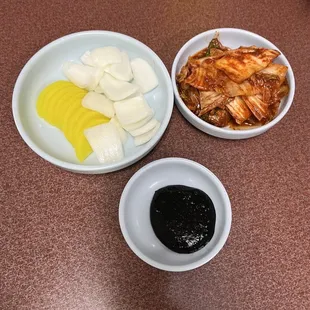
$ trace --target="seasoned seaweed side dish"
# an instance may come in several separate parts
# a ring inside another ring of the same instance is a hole
[[[171,185],[158,189],[155,193],[151,203],[150,216],[151,224],[155,234],[158,238],[166,247],[175,252],[186,254],[196,252],[207,244],[212,238],[214,234],[216,215],[215,209],[212,201],[206,193],[199,189],[182,185]]]

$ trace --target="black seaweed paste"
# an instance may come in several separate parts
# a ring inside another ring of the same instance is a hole
[[[162,188],[156,191],[151,202],[150,214],[151,224],[154,231],[157,237],[166,247],[175,252],[180,253],[192,253],[197,251],[203,247],[213,238],[216,218],[215,208],[212,201],[206,193],[196,188],[180,185],[170,185]]]

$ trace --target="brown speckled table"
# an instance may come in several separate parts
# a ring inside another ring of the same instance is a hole
[[[81,0],[69,1],[1,0],[0,7],[0,75],[1,81],[0,128],[1,154],[0,170],[0,310],[27,309],[75,309],[135,309],[211,310],[224,309],[282,309],[295,310],[310,309],[310,129],[310,69],[310,2],[306,0],[268,1],[216,0],[202,1],[109,1]],[[227,141],[210,137],[190,126],[175,108],[169,128],[155,150],[137,164],[116,173],[94,176],[72,174],[57,168],[41,159],[26,146],[16,130],[11,114],[11,94],[18,73],[29,58],[39,49],[49,42],[68,33],[92,29],[112,30],[133,36],[151,47],[163,59],[169,71],[177,50],[191,37],[203,31],[219,27],[235,27],[247,29],[266,37],[273,42],[285,53],[294,70],[297,86],[294,103],[288,114],[276,127],[260,137],[242,141]],[[209,263],[193,271],[182,273],[163,272],[149,266],[136,257],[127,246],[121,234],[118,222],[118,203],[123,187],[135,171],[153,160],[169,156],[186,157],[203,164],[214,172],[223,182],[231,198],[233,217],[231,233],[223,250]]]

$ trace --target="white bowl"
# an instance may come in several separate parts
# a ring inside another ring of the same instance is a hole
[[[137,256],[150,265],[163,270],[172,271],[184,271],[196,268],[206,263],[214,257],[221,249],[224,245],[228,237],[231,225],[231,207],[229,198],[223,185],[213,173],[203,166],[193,161],[180,158],[165,158],[153,162],[145,166],[133,175],[125,187],[120,200],[119,211],[119,220],[122,233],[128,245]],[[216,212],[216,220],[214,236],[206,246],[194,253],[190,254],[182,254],[176,253],[165,247],[157,238],[151,226],[150,217],[150,205],[155,191],[167,185],[184,185],[194,187],[202,190],[208,194],[213,202]]]
[[[173,93],[170,76],[165,66],[158,56],[147,46],[135,39],[122,34],[106,31],[87,31],[67,35],[52,42],[37,52],[26,64],[19,75],[14,88],[12,106],[14,119],[19,133],[31,149],[44,159],[60,167],[74,172],[87,173],[105,173],[121,169],[130,165],[144,157],[158,143],[169,123],[173,107]],[[125,157],[122,161],[111,164],[99,164],[94,153],[81,163],[77,160],[73,147],[65,138],[61,131],[50,125],[38,116],[36,112],[36,100],[41,90],[50,83],[60,79],[66,79],[62,72],[62,64],[67,60],[79,61],[80,56],[87,50],[108,45],[117,47],[127,52],[130,58],[140,57],[149,62],[155,71],[159,81],[158,87],[146,95],[146,99],[155,112],[155,117],[161,122],[161,126],[155,137],[145,145],[135,147],[131,136],[124,147]]]
[[[279,122],[285,115],[288,111],[293,101],[295,90],[295,81],[292,69],[288,61],[281,51],[276,46],[266,39],[254,33],[244,30],[232,28],[220,28],[204,32],[194,37],[187,42],[183,46],[177,54],[174,60],[171,73],[172,81],[177,107],[185,118],[194,126],[204,132],[220,138],[233,139],[245,139],[259,135],[265,132]],[[179,95],[175,77],[181,71],[182,66],[186,64],[188,57],[199,51],[207,46],[217,30],[219,33],[219,38],[223,45],[233,48],[237,48],[240,46],[247,46],[254,45],[267,48],[275,49],[281,52],[281,54],[274,62],[285,65],[288,67],[287,77],[290,89],[289,94],[282,100],[278,114],[272,121],[267,124],[260,127],[253,128],[242,130],[235,130],[228,128],[220,128],[206,122],[201,119],[189,110]]]

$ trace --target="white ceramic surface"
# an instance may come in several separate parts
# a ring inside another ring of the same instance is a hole
[[[191,160],[179,158],[165,158],[153,162],[145,166],[133,175],[125,187],[121,197],[119,208],[119,218],[121,230],[126,241],[134,253],[144,261],[152,266],[163,270],[172,271],[184,271],[196,268],[206,263],[214,257],[221,249],[224,245],[229,234],[231,223],[231,207],[229,198],[223,185],[213,173],[203,166]],[[210,242],[203,248],[196,252],[191,254],[179,254],[172,251],[165,247],[156,237],[151,226],[150,219],[150,204],[153,196],[156,190],[168,185],[185,185],[198,188],[207,193],[213,201],[216,212],[216,222],[214,235]]]
[[[281,51],[276,46],[266,39],[254,33],[244,30],[232,28],[220,28],[204,32],[190,39],[180,50],[177,54],[173,63],[171,74],[176,103],[178,108],[184,117],[194,126],[204,132],[220,138],[233,139],[245,139],[259,135],[265,132],[281,120],[288,111],[293,101],[295,89],[295,81],[292,69],[288,61]],[[206,47],[214,35],[217,30],[219,33],[219,38],[223,45],[233,48],[237,48],[240,46],[247,46],[254,45],[267,48],[275,49],[281,52],[281,55],[273,62],[286,65],[288,68],[287,77],[290,89],[289,95],[283,99],[280,106],[278,115],[269,123],[263,126],[244,130],[235,130],[228,128],[220,128],[212,125],[202,120],[188,109],[180,97],[178,91],[175,78],[177,73],[179,73],[183,65],[185,65],[189,56]]]
[[[121,169],[130,165],[142,158],[158,143],[169,123],[173,107],[173,93],[170,76],[165,66],[157,55],[148,47],[134,38],[118,33],[106,31],[86,31],[68,35],[52,42],[37,52],[27,63],[22,70],[17,80],[14,88],[12,104],[14,119],[18,130],[24,140],[33,151],[46,160],[60,167],[74,172],[87,173],[105,173]],[[65,138],[61,131],[50,125],[38,116],[36,112],[36,100],[41,90],[50,83],[60,79],[66,79],[62,72],[62,64],[68,60],[79,61],[80,56],[86,51],[95,48],[104,46],[115,46],[122,50],[127,52],[130,58],[140,57],[149,62],[155,71],[159,81],[158,87],[152,91],[146,94],[146,99],[155,112],[155,117],[161,122],[161,126],[155,137],[146,144],[138,147],[134,145],[132,137],[130,137],[124,147],[125,157],[122,161],[111,164],[99,164],[94,153],[81,163],[77,160],[74,150],[71,145]]]

